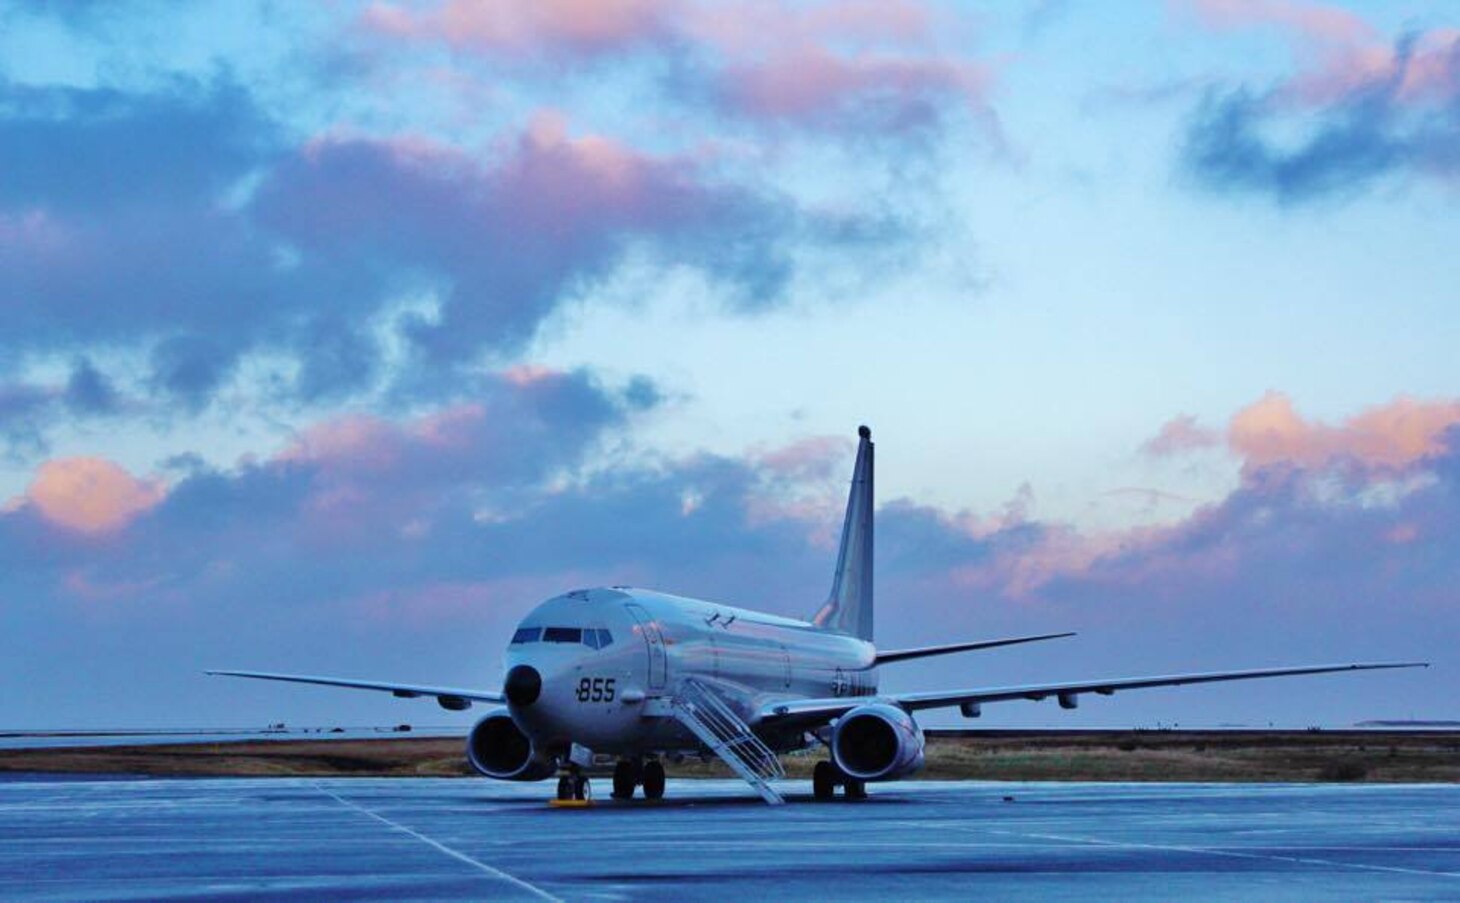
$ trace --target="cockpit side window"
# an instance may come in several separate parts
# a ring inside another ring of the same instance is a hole
[[[535,643],[539,641],[541,633],[541,628],[535,627],[522,627],[516,631],[511,641],[511,645],[516,645],[530,643]]]
[[[596,649],[600,648],[599,639],[599,631],[592,628],[583,629],[583,642],[591,648]]]
[[[613,640],[610,632],[606,629],[601,628],[596,630],[598,641],[598,648],[605,648],[612,644]]]
[[[550,643],[563,643],[578,644],[582,642],[582,629],[574,627],[549,627],[544,629],[543,636],[543,642]]]

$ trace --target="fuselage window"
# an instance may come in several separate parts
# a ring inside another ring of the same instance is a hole
[[[596,631],[598,638],[598,648],[605,648],[612,644],[613,640],[610,632],[606,629],[597,629]]]
[[[539,642],[541,628],[533,627],[526,627],[517,629],[511,641],[513,645]]]
[[[543,637],[543,642],[550,643],[563,643],[578,644],[582,642],[582,628],[555,627],[544,628]]]

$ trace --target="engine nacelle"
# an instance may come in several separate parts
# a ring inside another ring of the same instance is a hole
[[[912,774],[923,766],[925,755],[925,739],[922,731],[908,712],[890,704],[869,704],[852,709],[838,721],[833,731],[831,746],[833,759],[840,770],[855,779],[867,781],[894,780]]]
[[[529,781],[541,780],[552,776],[556,770],[554,763],[540,756],[534,748],[530,738],[519,728],[505,710],[498,710],[489,714],[476,723],[467,737],[467,759],[479,773],[500,780]]]

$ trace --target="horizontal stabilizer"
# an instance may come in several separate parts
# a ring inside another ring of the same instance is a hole
[[[1060,633],[981,641],[977,641],[877,652],[873,665],[880,665],[917,658],[993,648],[1074,636],[1073,632]]]
[[[469,708],[472,702],[500,703],[504,701],[502,694],[471,689],[451,688],[355,679],[249,671],[219,670],[211,670],[204,672],[210,675],[238,677],[389,692],[400,698],[413,698],[432,695],[444,709],[459,710]]]

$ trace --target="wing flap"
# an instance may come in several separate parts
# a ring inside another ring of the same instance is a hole
[[[502,694],[472,689],[452,688],[346,678],[250,671],[226,670],[207,670],[206,675],[226,676],[389,692],[399,698],[417,698],[425,696],[434,696],[442,707],[452,711],[469,708],[472,702],[503,703]]]

